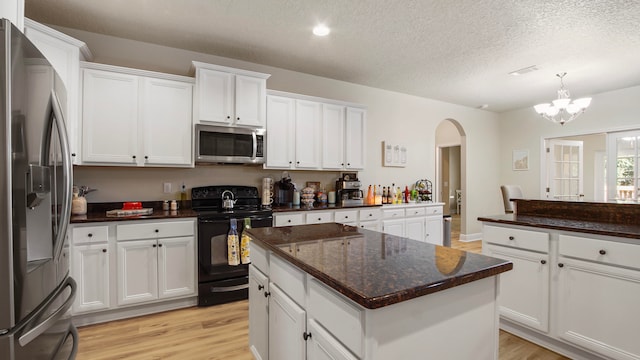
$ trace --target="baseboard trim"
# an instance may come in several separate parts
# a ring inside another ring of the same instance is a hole
[[[144,304],[102,311],[83,314],[73,315],[72,320],[73,324],[78,327],[106,322],[151,314],[161,312],[194,306],[197,305],[197,296],[192,297],[165,301],[149,304]]]
[[[474,233],[472,234],[460,234],[460,238],[459,241],[462,242],[471,242],[475,241],[482,240],[482,233]]]
[[[543,334],[531,329],[521,326],[503,318],[500,318],[500,328],[505,331],[552,351],[574,360],[602,360],[603,356],[598,356]]]

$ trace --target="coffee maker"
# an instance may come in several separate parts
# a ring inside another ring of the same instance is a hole
[[[362,183],[352,174],[346,174],[341,178],[336,181],[336,189],[338,198],[338,202],[343,206],[359,206],[364,204],[364,197],[363,192],[360,188]]]

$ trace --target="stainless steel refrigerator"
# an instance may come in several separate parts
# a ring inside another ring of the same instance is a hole
[[[15,360],[59,359],[74,359],[77,349],[78,337],[68,312],[75,296],[76,286],[69,274],[67,231],[70,217],[72,176],[71,158],[61,105],[67,100],[63,84],[53,68],[46,59],[26,37],[5,18],[0,23],[0,299],[0,359]]]

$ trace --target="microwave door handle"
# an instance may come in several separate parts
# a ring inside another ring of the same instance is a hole
[[[72,169],[70,147],[65,124],[60,104],[56,93],[52,90],[50,98],[52,109],[51,115],[54,117],[61,146],[63,179],[62,207],[60,219],[60,223],[56,236],[54,256],[56,260],[60,258],[67,233],[68,225],[70,221],[71,213],[72,199],[71,195],[72,191]]]
[[[255,160],[257,156],[257,136],[255,131],[252,131],[252,160]]]

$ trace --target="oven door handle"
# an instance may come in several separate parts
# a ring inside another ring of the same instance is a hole
[[[211,286],[210,291],[214,293],[227,292],[236,291],[250,288],[248,284],[242,284],[240,285],[224,287],[219,287]]]

